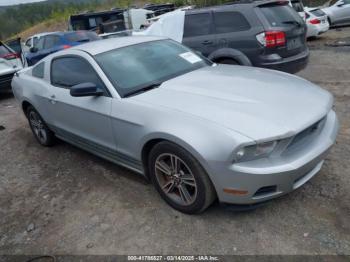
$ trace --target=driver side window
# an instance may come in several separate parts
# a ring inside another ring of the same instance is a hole
[[[78,57],[71,57],[63,57],[57,58],[52,61],[51,68],[51,84],[58,87],[68,89],[75,85],[90,82],[88,83],[93,83],[99,88],[106,92],[106,89],[102,81],[97,74],[90,64],[85,60]]]

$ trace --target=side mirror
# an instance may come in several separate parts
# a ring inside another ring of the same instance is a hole
[[[86,83],[82,83],[71,87],[70,90],[70,95],[74,97],[78,97],[95,96],[100,96],[104,94],[104,92],[100,89],[93,83],[88,82]]]
[[[336,5],[339,7],[341,7],[345,5],[345,3],[344,2],[340,2]]]
[[[38,48],[34,47],[32,47],[28,50],[32,53],[34,53],[38,52]]]

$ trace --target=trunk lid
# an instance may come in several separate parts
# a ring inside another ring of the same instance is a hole
[[[306,50],[307,49],[306,40],[306,36],[307,28],[305,23],[298,13],[290,6],[289,7],[288,2],[272,2],[265,4],[258,5],[258,9],[261,14],[263,20],[265,31],[281,31],[285,33],[285,38],[286,42],[284,46],[282,46],[271,48],[265,48],[265,54],[277,54],[284,58],[296,55]]]

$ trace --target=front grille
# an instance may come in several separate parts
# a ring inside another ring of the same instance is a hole
[[[10,73],[12,74],[0,75],[0,85],[3,84],[7,84],[11,82],[13,77],[14,73]]]
[[[321,130],[325,121],[326,117],[323,117],[323,118],[315,123],[309,127],[305,129],[296,135],[294,137],[287,147],[287,149],[291,149],[303,144],[310,139]]]

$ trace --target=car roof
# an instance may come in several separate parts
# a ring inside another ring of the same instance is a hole
[[[224,10],[228,8],[229,6],[234,7],[242,6],[246,6],[250,8],[251,6],[255,7],[260,6],[277,3],[281,3],[285,2],[287,3],[291,0],[236,0],[238,1],[229,2],[219,5],[204,7],[197,8],[186,10],[186,12],[190,13],[194,13],[197,11],[206,11],[216,9],[214,10],[219,10],[223,9]]]
[[[163,37],[149,36],[126,36],[124,37],[107,39],[99,40],[80,45],[76,46],[72,48],[71,49],[84,51],[92,55],[96,55],[102,53],[115,49],[121,48],[137,44],[154,41],[168,39]]]

